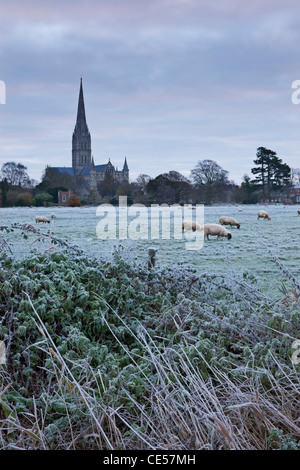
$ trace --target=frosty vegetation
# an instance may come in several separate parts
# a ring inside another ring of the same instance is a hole
[[[125,249],[115,248],[110,259],[91,256],[65,239],[53,234],[49,227],[39,227],[39,233],[22,224],[1,226],[0,291],[1,312],[0,335],[6,346],[6,363],[0,366],[0,449],[105,449],[212,450],[299,449],[299,365],[292,362],[293,342],[300,338],[299,279],[272,250],[266,251],[282,287],[274,296],[270,290],[263,289],[254,272],[228,265],[226,270],[208,270],[187,264],[157,263],[153,269],[148,267],[147,259],[128,259]],[[14,244],[22,236],[24,256],[14,256]],[[222,240],[219,245],[231,241]]]

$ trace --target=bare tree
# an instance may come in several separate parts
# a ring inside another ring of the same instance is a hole
[[[296,185],[300,184],[300,168],[291,168],[291,185]]]
[[[208,160],[199,161],[196,166],[191,172],[191,177],[196,187],[206,186],[210,186],[218,184],[229,184],[228,175],[228,171],[222,169],[215,161],[206,159]]]
[[[27,167],[20,163],[11,162],[7,162],[2,165],[1,174],[2,180],[6,179],[7,183],[13,186],[24,188],[30,188],[33,186],[33,182],[30,178],[27,172]]]
[[[225,196],[226,190],[229,186],[230,182],[228,178],[228,171],[225,170],[214,161],[206,159],[208,160],[199,161],[196,166],[191,172],[191,178],[198,193],[197,198],[206,203],[210,204],[213,202],[217,202],[222,201]]]
[[[137,177],[136,182],[142,191],[145,192],[146,187],[147,183],[151,180],[151,177],[149,175],[145,174],[141,174]]]

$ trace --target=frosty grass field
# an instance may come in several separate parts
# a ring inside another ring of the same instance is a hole
[[[133,240],[129,239],[125,240],[112,239],[102,240],[97,237],[96,230],[97,224],[102,218],[96,215],[96,207],[68,208],[61,207],[33,208],[2,208],[0,212],[0,226],[27,223],[34,225],[43,233],[49,233],[51,227],[47,224],[35,224],[35,216],[40,215],[50,217],[51,213],[55,211],[56,217],[53,223],[53,237],[64,239],[70,243],[77,246],[89,255],[97,258],[110,259],[115,247],[121,247],[124,258],[128,260],[133,259],[141,263],[147,263],[147,251],[149,247],[158,248],[157,257],[157,265],[185,265],[194,266],[199,273],[207,272],[212,273],[228,273],[232,270],[236,270],[254,275],[263,289],[276,296],[283,280],[288,282],[280,273],[280,269],[276,259],[280,261],[294,276],[299,277],[300,255],[299,233],[300,229],[300,218],[297,214],[298,206],[268,205],[241,205],[242,212],[235,205],[229,206],[204,207],[204,223],[219,223],[219,217],[223,215],[234,217],[241,223],[241,229],[227,227],[232,234],[232,240],[212,238],[208,241],[205,240],[203,247],[198,251],[187,250],[185,236],[180,240],[175,240],[171,231],[170,240]],[[24,257],[35,249],[39,252],[45,251],[48,247],[47,242],[36,242],[32,244],[37,238],[36,234],[31,234],[25,242],[17,231],[6,236],[5,232],[0,233],[0,237],[4,237],[10,244],[14,255]],[[257,213],[259,209],[267,210],[271,217],[270,221],[261,219],[257,221]],[[181,217],[182,211],[175,208],[175,217]],[[169,217],[168,209],[163,216]],[[188,218],[192,218],[192,209]],[[117,206],[116,211],[121,210]],[[271,250],[274,256],[267,250]]]

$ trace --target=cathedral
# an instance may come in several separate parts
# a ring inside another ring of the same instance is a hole
[[[103,182],[108,178],[120,183],[129,183],[129,171],[126,158],[126,156],[122,170],[115,169],[110,160],[105,164],[96,165],[92,156],[91,137],[86,120],[82,81],[81,77],[76,123],[72,138],[72,167],[48,167],[48,170],[54,170],[60,172],[58,173],[74,177],[78,180],[81,187],[84,185],[88,192],[96,190],[99,183]]]

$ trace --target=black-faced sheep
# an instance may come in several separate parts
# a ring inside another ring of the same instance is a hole
[[[50,223],[50,220],[46,217],[42,216],[38,216],[35,218],[35,222],[38,223],[40,222],[45,223]]]
[[[204,224],[204,238],[206,237],[208,241],[209,239],[209,235],[213,236],[221,237],[226,237],[228,240],[232,238],[232,236],[230,232],[228,232],[226,228],[221,225],[215,224]]]
[[[297,210],[298,215],[300,215],[300,209]]]
[[[269,212],[267,212],[263,210],[259,210],[257,215],[257,219],[261,218],[271,220],[271,218],[268,213]]]
[[[240,222],[239,224],[234,218],[225,216],[221,216],[219,220],[219,222],[221,225],[225,225],[236,226],[239,230],[240,226]]]

